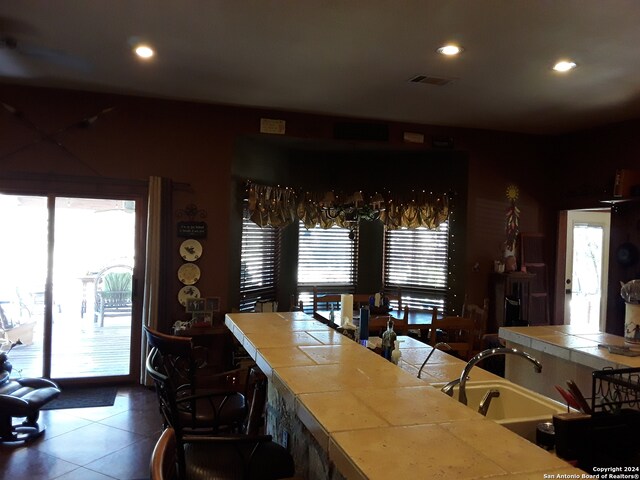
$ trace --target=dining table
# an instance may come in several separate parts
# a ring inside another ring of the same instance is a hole
[[[435,309],[431,310],[408,310],[407,330],[415,330],[420,332],[420,337],[424,339],[428,338],[428,334],[434,317],[439,318],[443,318],[442,313]],[[340,326],[342,315],[342,310],[333,310],[333,321],[331,321],[331,310],[319,310],[314,312],[314,318],[332,327],[336,328]],[[394,310],[387,313],[370,313],[369,322],[382,318],[387,319],[392,316],[396,320],[402,320],[404,316],[404,312]],[[355,310],[352,317],[354,325],[359,326],[360,310]]]

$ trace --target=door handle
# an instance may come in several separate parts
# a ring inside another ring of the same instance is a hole
[[[571,289],[566,289],[565,292],[565,294],[570,294],[572,293]]]

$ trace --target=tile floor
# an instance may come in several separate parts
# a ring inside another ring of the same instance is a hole
[[[46,424],[46,431],[42,437],[22,447],[0,446],[0,480],[18,479],[41,480],[98,480],[121,479],[134,480],[149,479],[149,461],[154,445],[160,434],[162,424],[154,390],[140,386],[120,387],[113,406],[105,407],[52,410],[41,411],[40,422]]]

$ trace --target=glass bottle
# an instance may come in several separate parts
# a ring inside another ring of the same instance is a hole
[[[388,360],[392,360],[392,354],[394,349],[397,336],[393,329],[393,319],[389,318],[387,325],[387,330],[383,333],[382,338],[382,356]]]

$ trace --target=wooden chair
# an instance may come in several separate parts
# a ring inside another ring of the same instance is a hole
[[[150,480],[177,480],[177,443],[174,429],[169,427],[164,430],[160,436],[152,452],[150,463]]]
[[[402,296],[402,292],[400,288],[399,287],[395,293],[390,293],[385,292],[384,294],[389,300],[391,304],[395,302],[396,304],[397,302],[397,309],[398,313],[403,311]]]
[[[313,286],[313,310],[314,316],[317,311],[322,310],[330,310],[333,305],[333,309],[340,310],[341,294],[334,294],[330,293],[324,294],[319,293],[317,288]]]
[[[471,358],[473,350],[475,326],[473,319],[461,317],[445,317],[441,319],[433,319],[430,330],[429,345],[434,346],[439,342],[444,341],[450,346],[452,351],[455,351],[460,358],[467,361]]]
[[[485,298],[482,307],[474,304],[465,304],[463,307],[462,316],[474,320],[474,343],[473,350],[474,354],[483,350],[483,340],[487,332],[487,328],[488,308],[489,302],[488,298]]]
[[[381,336],[384,331],[386,331],[388,323],[388,319],[392,318],[394,323],[393,328],[397,335],[408,335],[408,320],[409,308],[406,306],[401,317],[397,317],[393,314],[387,315],[371,315],[369,322],[369,334],[373,336]]]
[[[297,295],[293,294],[290,297],[290,306],[289,310],[290,312],[297,311],[304,311],[304,306],[303,301],[298,299]]]

